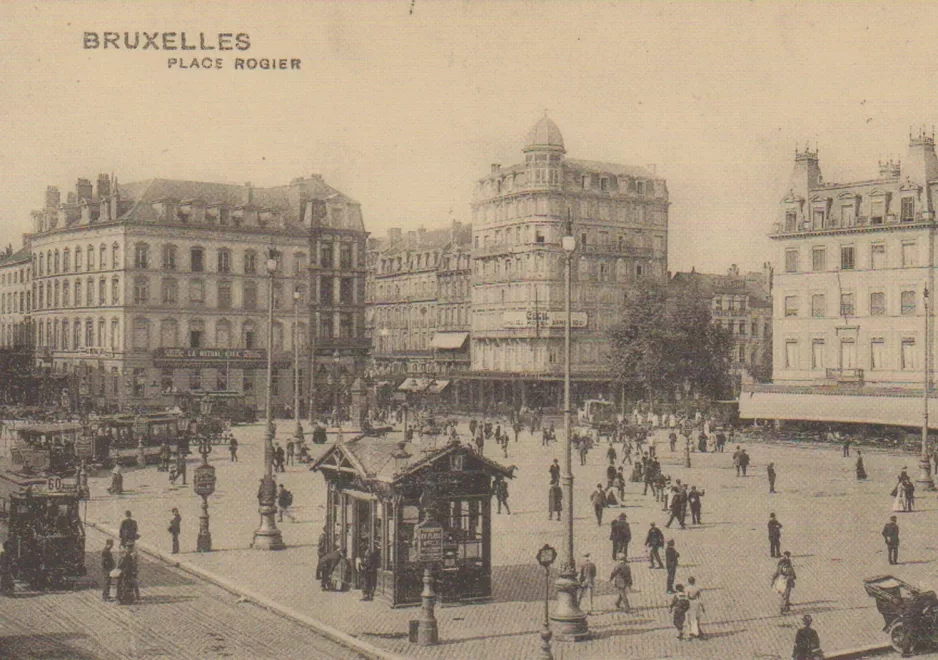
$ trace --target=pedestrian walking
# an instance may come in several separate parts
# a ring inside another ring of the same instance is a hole
[[[688,585],[685,590],[690,606],[687,613],[687,622],[689,630],[689,639],[702,639],[703,637],[700,627],[701,618],[705,611],[704,604],[701,595],[701,590],[696,584],[696,579],[692,576],[688,578]]]
[[[286,444],[286,464],[290,465],[294,465],[295,454],[296,446],[294,441],[291,438]]]
[[[360,572],[362,580],[362,601],[369,601],[373,600],[375,590],[377,581],[377,573],[380,563],[380,550],[377,546],[367,552],[361,560],[361,567]]]
[[[667,593],[673,593],[674,589],[674,583],[679,562],[680,553],[676,550],[674,540],[668,540],[665,555],[665,565],[667,572],[666,587]]]
[[[885,524],[882,533],[887,547],[888,563],[891,565],[898,565],[899,535],[899,529],[896,516],[890,516],[889,522]]]
[[[171,511],[173,516],[169,524],[168,531],[172,538],[172,554],[179,554],[179,536],[181,532],[181,516],[177,508],[173,508]]]
[[[332,579],[332,574],[333,570],[340,559],[340,555],[339,551],[335,549],[320,557],[317,567],[317,574],[320,580],[321,588],[322,591],[330,591],[335,589]]]
[[[630,524],[628,523],[626,514],[622,513],[615,519],[611,523],[610,539],[612,543],[612,557],[614,561],[620,554],[628,557],[628,545],[631,539],[631,533]]]
[[[624,554],[617,556],[617,561],[610,576],[610,581],[616,589],[618,596],[615,605],[616,608],[628,612],[631,610],[628,598],[628,593],[633,584],[633,580],[631,570],[625,555]]]
[[[861,450],[857,450],[857,458],[855,466],[856,472],[856,479],[859,481],[866,480],[867,476]]]
[[[611,466],[614,466],[617,460],[617,454],[615,450],[614,445],[610,442],[606,455],[609,462]]]
[[[686,615],[690,608],[690,603],[686,595],[682,583],[675,586],[675,594],[668,609],[673,613],[673,624],[678,632],[677,639],[683,640],[683,632]]]
[[[652,569],[656,568],[655,563],[657,560],[658,568],[665,568],[659,553],[660,548],[664,546],[664,536],[660,529],[656,527],[655,523],[651,521],[649,530],[646,537],[645,546],[649,549],[650,555],[650,566]]]
[[[285,453],[283,447],[277,444],[274,451],[274,459],[275,471],[280,472],[285,472]]]
[[[851,440],[849,436],[845,437],[842,446],[842,451],[843,457],[850,457],[850,450]]]
[[[797,630],[792,655],[792,660],[823,660],[823,654],[818,633],[811,627],[813,619],[808,613],[803,616],[803,627]]]
[[[747,476],[747,469],[750,463],[750,457],[747,452],[746,449],[742,449],[739,459],[739,466],[741,469],[743,478]]]
[[[668,434],[670,450],[672,453],[676,451],[677,435],[672,429]]]
[[[614,482],[617,493],[620,506],[624,506],[625,484],[625,478],[623,469],[620,465],[617,470]]]
[[[119,575],[118,576],[117,595],[119,604],[124,605],[131,604],[139,600],[139,585],[137,579],[137,575],[138,567],[136,553],[134,550],[134,544],[130,543],[122,548],[118,562]]]
[[[684,514],[684,510],[685,502],[683,490],[675,485],[669,505],[670,516],[668,521],[664,527],[670,528],[670,524],[676,519],[679,522],[681,529],[685,529]]]
[[[229,434],[229,441],[228,446],[230,457],[231,462],[238,462],[238,458],[237,454],[238,448],[238,442],[233,434]]]
[[[101,552],[101,566],[104,580],[104,584],[101,598],[105,601],[111,601],[112,572],[116,569],[116,563],[112,552],[113,544],[113,539],[107,539],[104,548]]]
[[[558,522],[561,518],[563,494],[560,485],[556,483],[553,483],[549,488],[549,520],[553,520],[553,514],[556,513]]]
[[[770,513],[770,517],[767,524],[768,530],[768,534],[770,545],[770,557],[775,558],[781,558],[780,544],[781,530],[783,526],[776,518],[776,513]]]
[[[771,582],[774,590],[781,596],[780,609],[781,615],[789,612],[791,608],[790,601],[791,594],[795,585],[796,575],[790,558],[791,552],[785,551],[779,560]]]
[[[691,512],[692,524],[701,524],[701,508],[702,510],[701,498],[706,494],[702,491],[697,491],[696,486],[691,486],[691,489],[687,496],[687,502]]]
[[[578,607],[584,600],[584,596],[589,595],[589,606],[586,614],[592,614],[593,608],[593,603],[597,570],[596,565],[590,560],[590,553],[585,553],[583,562],[581,564],[579,574]]]
[[[507,514],[511,514],[508,502],[509,492],[507,483],[503,477],[497,477],[494,484],[494,492],[497,502],[497,513],[501,514],[503,505]]]
[[[742,453],[741,447],[738,445],[736,450],[732,456],[735,468],[736,468],[736,475],[738,478],[741,474],[741,465],[740,460]]]
[[[553,462],[549,468],[550,480],[551,485],[559,484],[560,476],[560,468],[557,457],[553,461]]]
[[[776,477],[776,471],[774,465],[774,463],[770,462],[767,467],[767,473],[769,484],[769,493],[776,493],[775,487]]]
[[[285,488],[284,484],[279,484],[279,489],[277,497],[277,502],[279,517],[279,521],[283,522],[283,516],[286,515],[292,522],[296,523],[296,518],[289,510],[289,509],[293,502],[293,496],[291,492]]]
[[[602,526],[602,520],[604,509],[606,505],[605,491],[602,484],[597,484],[596,490],[591,494],[590,498],[594,511],[598,526]]]
[[[126,546],[132,544],[139,538],[137,521],[132,518],[132,512],[128,509],[125,513],[125,518],[121,523],[119,530],[119,536],[122,546]]]
[[[331,572],[331,579],[333,587],[336,591],[344,592],[349,590],[351,586],[351,565],[344,550],[339,550],[339,556],[334,565]]]

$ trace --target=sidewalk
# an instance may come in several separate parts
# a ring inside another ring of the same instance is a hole
[[[693,574],[703,588],[707,612],[704,620],[705,642],[678,642],[669,618],[663,571],[650,571],[641,559],[641,544],[649,521],[666,522],[659,506],[629,483],[624,508],[634,528],[630,554],[636,584],[632,614],[612,612],[613,592],[606,579],[610,570],[608,521],[620,512],[612,508],[600,528],[586,508],[588,494],[605,469],[604,451],[593,451],[586,467],[575,466],[577,554],[590,551],[600,570],[595,612],[590,619],[591,640],[577,644],[553,643],[555,658],[788,658],[801,614],[811,612],[826,651],[880,646],[887,642],[877,610],[862,588],[862,578],[887,572],[935,588],[935,496],[920,497],[924,512],[901,516],[904,565],[888,567],[879,531],[889,512],[888,490],[907,457],[864,451],[872,481],[859,484],[852,477],[852,459],[841,459],[839,448],[747,444],[754,461],[748,479],[736,479],[729,454],[694,454],[691,470],[659,440],[664,472],[705,489],[703,525],[685,530],[665,530],[682,554],[678,582]],[[218,471],[218,489],[209,501],[215,553],[193,553],[201,501],[188,486],[169,486],[166,474],[150,468],[125,474],[126,495],[116,499],[106,495],[107,477],[93,479],[87,519],[116,530],[126,508],[139,520],[142,543],[168,554],[170,508],[178,506],[183,517],[182,554],[176,556],[190,570],[203,572],[336,629],[394,655],[437,658],[538,657],[545,577],[533,556],[544,543],[562,546],[562,525],[545,519],[547,465],[560,451],[523,432],[520,444],[511,443],[507,460],[492,446],[486,455],[520,468],[511,488],[512,515],[495,516],[493,523],[493,603],[437,607],[441,645],[421,648],[407,642],[407,622],[419,616],[417,608],[391,609],[381,601],[360,602],[358,593],[321,592],[315,578],[316,542],[323,523],[325,490],[322,476],[296,465],[277,478],[294,492],[296,521],[281,524],[287,550],[268,554],[248,548],[258,523],[256,487],[261,474],[262,426],[237,428],[240,463],[229,463],[226,451],[216,451],[211,458]],[[775,562],[769,558],[764,524],[770,510],[784,523],[783,549],[791,549],[799,577],[791,615],[779,617],[777,598],[767,586]],[[779,470],[778,495],[767,495],[763,467],[771,459]]]

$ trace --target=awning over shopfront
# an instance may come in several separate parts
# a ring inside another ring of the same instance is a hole
[[[450,384],[450,380],[439,380],[431,378],[419,378],[409,377],[400,384],[397,389],[406,392],[437,394],[441,392]]]
[[[432,380],[428,385],[426,392],[432,394],[439,394],[450,384],[450,380]]]
[[[430,348],[437,349],[461,349],[469,336],[469,332],[436,332],[433,337],[430,343]]]

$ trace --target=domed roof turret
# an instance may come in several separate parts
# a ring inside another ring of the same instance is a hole
[[[523,151],[525,152],[537,150],[565,152],[563,137],[557,125],[545,114],[534,126],[528,133]]]

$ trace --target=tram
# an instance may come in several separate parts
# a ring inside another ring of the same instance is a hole
[[[0,537],[4,550],[4,569],[11,572],[13,579],[27,581],[34,589],[65,586],[86,573],[85,560],[85,530],[79,514],[79,493],[75,480],[53,475],[47,476],[30,475],[3,470],[0,474]]]
[[[77,468],[76,443],[84,434],[84,428],[81,424],[72,422],[48,423],[28,424],[11,429],[15,439],[10,451],[10,455],[14,469],[21,469],[25,472],[46,470],[60,474],[68,472]]]
[[[166,412],[135,415],[114,415],[95,418],[90,420],[97,446],[107,446],[106,455],[114,462],[124,462],[136,460],[141,442],[148,462],[157,462],[160,453],[160,449],[164,442],[175,448],[183,444],[185,453],[188,453],[188,443],[184,430],[189,422],[182,416],[176,413]]]

